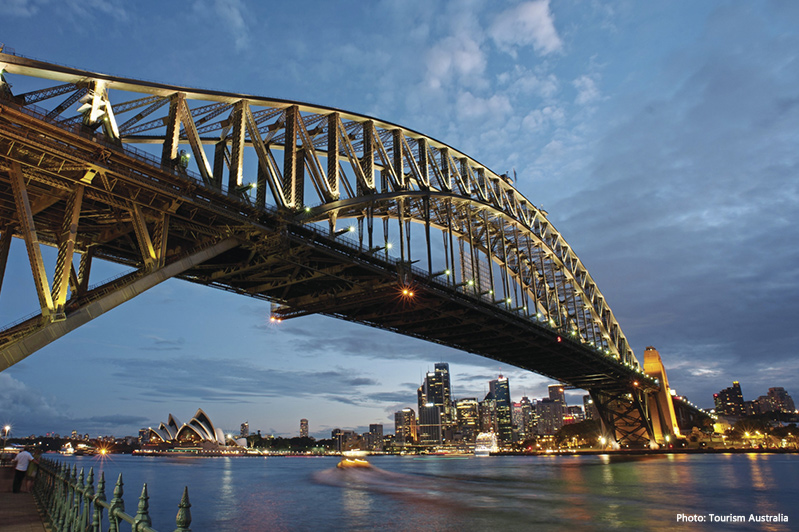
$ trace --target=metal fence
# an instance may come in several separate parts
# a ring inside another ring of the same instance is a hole
[[[93,467],[85,476],[83,468],[78,472],[74,464],[71,469],[68,465],[47,459],[40,459],[38,473],[35,480],[33,492],[52,532],[121,532],[126,529],[135,532],[158,532],[152,526],[149,510],[149,499],[146,482],[143,486],[135,515],[126,514],[123,498],[123,486],[122,473],[118,477],[110,502],[106,499],[104,473],[101,474],[95,491]],[[175,532],[190,532],[191,514],[187,486],[178,505]]]

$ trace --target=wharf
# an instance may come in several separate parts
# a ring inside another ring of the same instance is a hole
[[[0,532],[47,532],[48,530],[44,525],[31,493],[22,493],[16,494],[12,493],[13,468],[6,466],[0,468]]]

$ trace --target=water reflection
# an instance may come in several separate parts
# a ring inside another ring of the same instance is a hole
[[[799,473],[799,455],[738,455],[578,456],[502,457],[454,460],[445,458],[371,457],[374,469],[363,472],[338,471],[335,459],[280,458],[276,459],[220,458],[175,459],[116,456],[111,460],[68,459],[69,464],[96,465],[105,472],[109,490],[120,471],[125,475],[127,507],[133,507],[143,482],[149,483],[151,516],[156,530],[172,530],[182,487],[188,484],[192,503],[193,531],[319,530],[500,530],[696,530],[696,525],[678,525],[677,514],[789,514],[799,493],[795,479]],[[735,525],[735,531],[788,530],[786,525],[769,523]]]

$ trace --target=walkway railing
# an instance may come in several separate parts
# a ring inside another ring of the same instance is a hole
[[[101,473],[95,492],[93,467],[86,476],[82,467],[78,474],[77,467],[46,459],[40,459],[39,469],[34,486],[34,494],[53,532],[104,532],[122,532],[121,523],[129,523],[131,532],[158,532],[152,526],[149,510],[149,498],[145,482],[139,500],[136,515],[125,514],[125,505],[123,499],[123,482],[121,473],[113,489],[113,496],[110,501],[106,501],[104,473]],[[191,517],[187,486],[178,507],[175,532],[190,532]]]

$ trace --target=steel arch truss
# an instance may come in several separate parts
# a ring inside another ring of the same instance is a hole
[[[9,181],[7,199],[0,206],[0,258],[4,266],[12,234],[25,239],[44,322],[54,323],[69,317],[70,301],[83,295],[93,255],[136,267],[142,276],[161,270],[190,250],[235,238],[213,257],[195,258],[176,276],[274,302],[286,317],[317,311],[402,332],[395,322],[380,321],[387,310],[376,303],[368,318],[333,310],[344,301],[354,304],[390,296],[391,284],[416,279],[428,295],[428,319],[456,329],[452,317],[468,314],[472,324],[484,316],[507,333],[508,345],[521,357],[541,347],[541,356],[556,357],[548,342],[565,343],[557,349],[577,353],[573,361],[586,376],[579,384],[591,390],[591,383],[618,381],[618,393],[629,390],[635,378],[657,388],[643,373],[611,309],[583,263],[541,210],[522,195],[507,175],[499,175],[466,154],[418,132],[363,115],[291,101],[180,87],[103,75],[0,53],[1,180]],[[39,242],[57,247],[56,273],[50,286],[37,252]],[[627,417],[622,395],[606,408]],[[352,219],[355,236],[337,226],[342,219]],[[75,252],[81,255],[80,272],[70,265]],[[389,253],[389,232],[400,244]],[[432,301],[433,296],[454,301]]]

